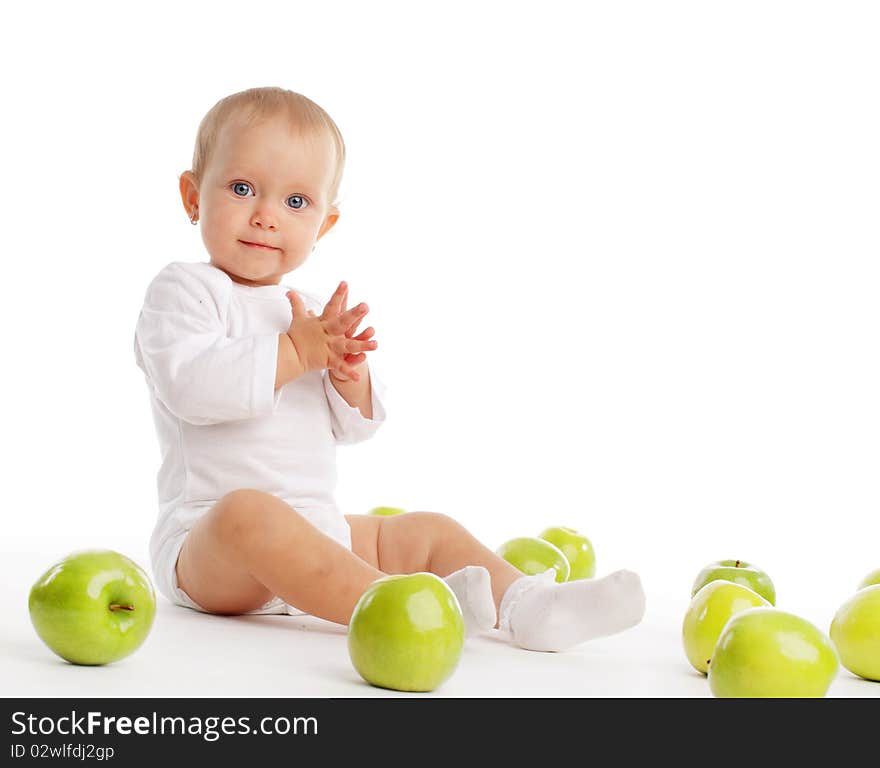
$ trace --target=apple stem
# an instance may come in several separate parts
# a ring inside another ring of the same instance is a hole
[[[742,561],[736,560],[735,565],[736,568],[740,567],[740,562]]]
[[[135,606],[131,605],[123,605],[115,603],[111,603],[109,607],[111,611],[122,610],[133,611]]]

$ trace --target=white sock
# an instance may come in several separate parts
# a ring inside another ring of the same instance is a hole
[[[490,576],[488,570],[481,566],[467,566],[442,578],[457,596],[462,612],[465,625],[465,634],[469,636],[475,634],[479,631],[493,628],[496,623],[496,610],[492,593]]]
[[[620,570],[600,579],[583,579],[560,583],[555,582],[556,569],[550,569],[541,574],[519,578],[505,592],[499,609],[499,629],[510,633],[513,643],[525,649],[540,651],[561,651],[588,640],[622,631],[639,623],[645,611],[645,596],[638,575],[631,571]]]

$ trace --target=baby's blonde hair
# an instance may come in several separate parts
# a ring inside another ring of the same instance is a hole
[[[271,86],[253,88],[232,94],[221,99],[207,112],[200,123],[197,133],[191,171],[197,183],[200,184],[222,127],[233,117],[247,124],[264,118],[285,116],[293,126],[308,135],[329,135],[335,147],[336,165],[328,194],[328,201],[333,205],[339,205],[337,197],[345,161],[345,145],[341,134],[336,124],[325,110],[308,98],[296,92],[278,87]]]

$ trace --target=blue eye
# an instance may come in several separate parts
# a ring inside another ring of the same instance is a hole
[[[287,200],[289,206],[295,210],[302,210],[309,206],[309,202],[305,198],[299,195],[291,195]],[[252,191],[249,183],[243,182],[234,182],[229,185],[234,193],[238,196],[246,197]]]

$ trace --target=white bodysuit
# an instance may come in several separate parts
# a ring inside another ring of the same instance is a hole
[[[369,438],[386,418],[383,403],[384,387],[370,367],[373,419],[365,419],[358,409],[348,405],[331,383],[326,370],[309,372],[274,390],[279,335],[290,326],[292,315],[285,285],[250,287],[233,282],[227,274],[208,263],[173,262],[161,270],[148,287],[133,342],[136,361],[146,377],[161,453],[161,464],[157,478],[159,514],[150,542],[150,559],[158,590],[173,602],[202,610],[177,584],[175,565],[183,540],[198,518],[227,493],[240,488],[254,488],[280,497],[327,535],[351,549],[350,528],[332,496],[336,483],[335,444],[356,442]],[[253,613],[302,613],[277,597]],[[297,290],[307,309],[320,315],[324,308],[315,297]]]

